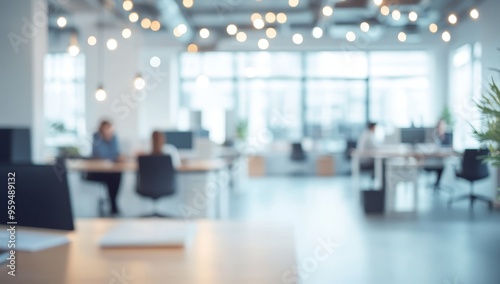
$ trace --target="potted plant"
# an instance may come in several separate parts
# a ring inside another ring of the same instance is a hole
[[[489,155],[483,158],[494,166],[498,168],[500,165],[500,90],[493,79],[489,85],[489,91],[482,96],[481,100],[476,104],[482,116],[482,129],[474,129],[474,133],[480,142],[488,147],[489,151]],[[500,188],[497,187],[497,196],[495,202],[497,206],[500,204]],[[498,177],[499,175],[497,184],[500,184],[500,171],[497,171]]]

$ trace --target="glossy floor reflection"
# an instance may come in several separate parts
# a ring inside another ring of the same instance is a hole
[[[497,266],[500,261],[500,212],[489,213],[484,205],[478,204],[472,214],[466,202],[458,203],[449,210],[446,205],[449,194],[433,195],[431,189],[419,188],[420,203],[418,213],[400,212],[385,216],[367,216],[362,212],[358,201],[353,198],[348,177],[325,178],[311,178],[273,177],[274,178],[251,179],[246,182],[240,192],[233,194],[231,202],[231,219],[260,222],[275,222],[279,224],[289,224],[295,227],[297,245],[298,275],[292,268],[291,272],[303,283],[437,283],[441,284],[470,283],[500,283],[500,271]],[[411,190],[406,192],[404,188],[398,190],[399,196],[396,203],[406,203],[407,195],[411,195]],[[325,242],[330,242],[333,249],[321,249]],[[291,274],[284,271],[284,284],[289,279]],[[318,258],[317,251],[321,251]]]

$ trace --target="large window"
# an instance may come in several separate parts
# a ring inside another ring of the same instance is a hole
[[[46,54],[44,65],[44,104],[45,134],[45,145],[49,147],[76,145],[78,142],[78,138],[83,136],[85,129],[85,102],[84,98],[85,90],[85,62],[84,55],[80,55],[73,57],[66,53]]]
[[[369,88],[370,92],[370,120],[379,122],[389,129],[396,127],[408,127],[413,126],[420,127],[433,125],[437,122],[432,120],[436,116],[432,115],[430,91],[429,75],[430,71],[429,67],[430,63],[427,54],[423,52],[373,52],[369,54],[370,76],[370,84]]]
[[[237,114],[236,120],[247,121],[249,136],[256,136],[264,130],[271,130],[274,140],[297,140],[307,137],[334,139],[356,138],[368,120],[374,120],[386,127],[407,127],[412,124],[426,126],[433,125],[436,121],[428,121],[435,116],[429,114],[432,110],[426,107],[430,102],[429,61],[427,53],[418,51],[406,52],[241,52],[185,53],[180,56],[181,64],[181,108],[191,111],[201,111],[212,115],[202,115],[203,121],[222,116],[217,114],[226,111],[232,111]],[[224,124],[210,123],[202,123],[210,126],[211,137],[220,142],[226,137],[212,137],[212,133],[223,133]]]
[[[474,148],[479,146],[478,142],[472,134],[473,128],[480,128],[480,114],[475,104],[480,98],[482,90],[481,53],[481,46],[479,42],[475,44],[468,44],[459,48],[452,54],[451,63],[450,105],[452,106],[455,122],[453,131],[454,135],[454,145],[457,149]]]

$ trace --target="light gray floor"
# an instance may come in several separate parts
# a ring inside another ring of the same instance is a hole
[[[295,231],[297,260],[299,275],[295,266],[283,272],[283,284],[296,277],[303,283],[358,283],[362,284],[381,283],[414,283],[459,284],[500,283],[500,216],[499,212],[489,213],[484,205],[478,204],[472,214],[465,202],[454,205],[451,210],[446,207],[448,194],[433,195],[431,189],[419,188],[420,204],[417,213],[400,212],[385,216],[368,216],[363,213],[359,201],[353,198],[349,177],[320,178],[310,177],[269,177],[245,180],[239,191],[231,193],[230,219],[240,221],[273,223],[279,226],[290,226]],[[76,205],[75,213],[79,217],[93,217],[95,208],[88,205],[98,191],[94,188],[78,189],[72,188],[72,197]],[[147,202],[137,197],[126,183],[119,197],[119,203],[123,211],[134,213],[147,206]],[[412,209],[411,191],[401,187],[398,191],[397,205],[400,210]],[[456,193],[465,192],[466,183],[456,188]],[[329,251],[323,249],[325,243],[330,243]]]

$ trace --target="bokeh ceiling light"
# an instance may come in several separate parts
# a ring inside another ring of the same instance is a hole
[[[161,59],[157,56],[153,56],[152,58],[151,56],[150,62],[150,66],[155,68],[160,66],[161,64]]]
[[[133,22],[134,23],[138,21],[139,17],[139,15],[135,12],[133,12],[129,14],[129,18],[130,22]]]
[[[125,0],[124,2],[123,0],[122,6],[125,11],[129,11],[133,9],[133,5],[134,6],[132,1],[130,0]]]
[[[360,27],[361,31],[366,32],[368,32],[370,30],[370,26],[369,23],[365,22],[362,22],[360,25]]]
[[[141,20],[141,26],[145,29],[149,29],[151,26],[151,20],[149,18],[145,18]]]
[[[114,38],[111,38],[107,40],[106,45],[108,49],[112,51],[117,49],[116,48],[118,47],[118,43],[117,42]]]
[[[297,33],[293,35],[292,40],[296,45],[299,45],[303,43],[303,36],[301,34]]]
[[[271,27],[266,29],[266,36],[271,39],[274,39],[277,35],[277,30]]]
[[[192,0],[183,0],[183,6],[186,8],[192,8],[194,4],[194,1]]]
[[[478,10],[474,8],[474,10],[473,8],[470,12],[470,17],[475,20],[479,18],[479,12]]]
[[[390,13],[390,8],[387,6],[382,6],[380,9],[381,14],[385,16],[388,16]]]
[[[276,19],[278,23],[283,24],[287,22],[287,17],[285,13],[278,13],[276,17]]]
[[[94,46],[97,42],[97,40],[95,36],[89,36],[87,40],[87,42],[90,46]]]
[[[272,12],[268,12],[267,14],[266,12],[265,19],[268,23],[274,23],[276,20],[276,15]]]
[[[234,35],[236,34],[238,30],[236,26],[237,25],[231,24],[227,26],[226,30],[229,35]]]
[[[159,31],[161,27],[161,23],[157,20],[155,20],[151,22],[151,27],[150,27],[152,31]]]
[[[413,22],[417,21],[418,17],[418,14],[416,12],[412,11],[413,12],[410,12],[408,16],[409,20]]]
[[[445,42],[449,42],[451,39],[451,35],[448,31],[444,31],[442,34],[442,40]]]
[[[332,16],[333,12],[333,8],[330,6],[324,6],[322,10],[323,15],[326,16]]]
[[[402,32],[401,31],[398,35],[398,40],[401,42],[406,42],[407,38],[407,37],[406,33]]]
[[[299,2],[299,0],[289,0],[288,2],[290,7],[291,7],[293,8],[298,6]]]
[[[323,35],[323,30],[319,27],[314,27],[312,31],[312,34],[314,38],[318,39],[322,37]]]
[[[128,28],[126,28],[122,30],[122,37],[126,39],[130,38],[132,34],[132,31]]]
[[[61,16],[59,18],[58,16],[56,23],[57,21],[57,25],[61,28],[63,28],[67,25],[67,21],[65,17]]]
[[[199,34],[201,38],[205,39],[209,37],[210,35],[210,31],[206,28],[202,28],[201,30],[200,28]]]
[[[458,19],[456,15],[454,14],[450,14],[448,18],[448,22],[453,25],[457,23]]]
[[[265,24],[263,20],[259,18],[253,21],[253,25],[256,29],[260,29],[264,28]]]
[[[238,42],[245,42],[247,40],[247,36],[245,32],[239,32],[236,34],[236,38]]]
[[[350,42],[352,42],[356,40],[356,34],[354,32],[350,31],[346,33],[346,39]]]
[[[437,24],[433,23],[429,25],[429,29],[431,33],[436,33],[438,31],[438,27]]]
[[[264,50],[268,49],[269,47],[269,41],[266,39],[259,39],[258,44],[259,49]]]

